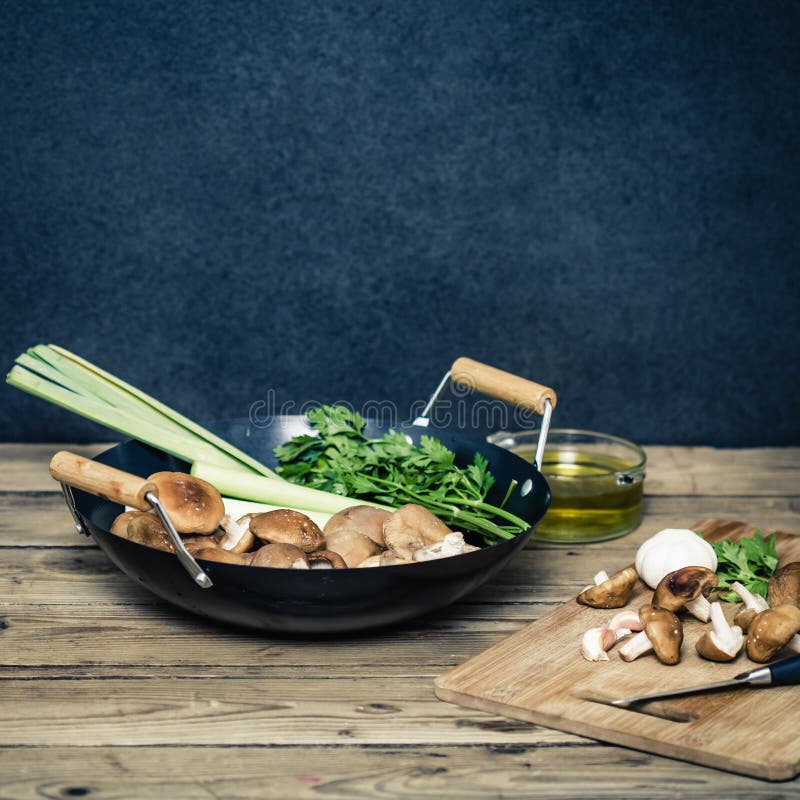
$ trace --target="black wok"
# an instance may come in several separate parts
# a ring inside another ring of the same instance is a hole
[[[422,434],[434,436],[456,453],[456,463],[469,463],[477,450],[485,456],[496,481],[488,500],[499,505],[511,480],[530,490],[523,495],[518,487],[505,506],[531,526],[513,539],[458,556],[407,565],[362,569],[300,570],[253,567],[197,560],[214,585],[201,589],[174,554],[142,545],[108,532],[113,520],[124,509],[118,503],[75,489],[74,496],[76,519],[121,571],[163,599],[203,617],[234,625],[280,633],[307,634],[353,631],[399,623],[454,602],[493,577],[526,543],[550,504],[549,485],[536,467],[514,454],[480,439],[447,429],[413,424],[394,426],[417,441]],[[211,430],[268,465],[275,466],[273,447],[298,434],[311,431],[303,416],[275,417],[269,425],[256,427],[246,420],[224,421],[211,426]],[[97,462],[143,477],[160,470],[188,472],[190,464],[137,441],[127,441],[97,456]],[[370,419],[366,431],[371,437],[385,432],[389,427]],[[481,538],[468,533],[467,540],[480,546]]]

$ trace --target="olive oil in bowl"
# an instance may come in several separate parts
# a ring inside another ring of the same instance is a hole
[[[635,529],[641,521],[643,485],[646,456],[642,448],[629,441],[608,435],[579,430],[550,430],[541,470],[550,485],[552,496],[550,508],[533,535],[541,541],[574,543],[601,541],[621,536]],[[511,450],[527,460],[534,460],[538,432],[521,432],[516,434],[498,434],[490,438],[494,443]]]

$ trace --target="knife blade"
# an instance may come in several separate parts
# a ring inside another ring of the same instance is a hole
[[[729,680],[643,695],[613,700],[609,704],[617,707],[626,708],[638,704],[654,700],[712,691],[724,688],[747,686],[766,686],[795,685],[800,684],[800,653],[766,666],[743,672]]]

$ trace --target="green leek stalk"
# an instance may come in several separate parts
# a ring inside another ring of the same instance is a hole
[[[389,510],[394,509],[375,503],[370,503],[360,499],[355,499],[299,485],[280,479],[274,479],[258,475],[244,473],[213,464],[195,461],[191,470],[191,474],[207,481],[216,487],[221,495],[306,511],[315,511],[334,514],[354,505],[368,505]]]
[[[227,442],[139,390],[64,349],[53,346],[38,345],[19,356],[6,381],[11,385],[112,429],[190,462],[201,460],[247,474],[259,473],[284,483],[271,469]]]

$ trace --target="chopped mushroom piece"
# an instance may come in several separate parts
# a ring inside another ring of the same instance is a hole
[[[210,534],[216,530],[225,512],[224,504],[220,494],[214,486],[204,480],[184,473],[163,471],[150,475],[147,480],[156,485],[159,498],[177,531],[183,534]]]
[[[148,513],[143,513],[130,519],[127,528],[126,539],[168,552],[175,553],[175,547],[166,529],[157,517]]]
[[[222,549],[237,554],[249,552],[255,546],[256,540],[254,535],[250,529],[251,514],[245,515],[237,520],[233,519],[229,514],[225,514],[219,524],[224,534],[217,536],[217,544]]]
[[[127,535],[128,525],[130,521],[140,515],[150,513],[137,510],[130,510],[122,513],[115,518],[109,530],[111,533],[124,538],[129,538]]]
[[[660,661],[667,665],[677,664],[680,660],[680,650],[683,639],[683,631],[681,622],[672,612],[650,605],[646,605],[641,608],[639,613],[640,619],[644,626],[644,630],[631,638],[620,650],[620,657],[626,661],[631,661],[653,650]]]
[[[708,593],[718,584],[718,579],[715,573],[708,568],[696,566],[687,566],[669,573],[662,578],[655,590],[652,604],[675,613],[683,607],[704,623],[710,619],[710,604],[707,598]]]
[[[272,543],[263,546],[253,554],[249,554],[251,566],[281,568],[308,569],[309,565],[306,553],[294,545],[282,543]]]
[[[347,565],[342,557],[338,553],[327,550],[319,550],[308,554],[307,557],[310,569],[339,569],[346,568]]]
[[[279,543],[296,546],[305,552],[312,552],[322,548],[325,544],[325,539],[320,529],[313,520],[303,513],[289,509],[279,509],[257,514],[251,517],[249,526],[250,530],[259,540],[269,543]]]
[[[725,662],[733,660],[743,648],[745,639],[742,630],[738,625],[730,626],[725,617],[720,602],[711,603],[710,615],[712,630],[704,633],[697,641],[695,646],[699,655],[709,660],[720,662]]]
[[[383,525],[392,515],[391,511],[367,505],[356,505],[345,509],[333,515],[326,524],[324,528],[325,536],[344,530],[353,530],[369,537],[381,548],[385,547],[383,532]]]
[[[446,535],[441,542],[424,547],[414,552],[413,557],[413,561],[428,561],[458,555],[469,552],[478,551],[478,547],[465,543],[462,532],[453,532]]]
[[[637,577],[635,569],[629,566],[609,578],[604,571],[595,576],[595,580],[602,580],[598,585],[587,587],[577,596],[577,602],[590,607],[610,609],[619,608],[627,604],[630,599]],[[605,579],[601,578],[606,575]]]
[[[771,607],[787,604],[800,608],[800,561],[795,561],[778,568],[768,582],[768,602]]]
[[[199,559],[244,566],[250,565],[251,558],[251,554],[247,553],[240,554],[217,547],[210,547],[201,549],[194,553],[194,557]]]
[[[754,617],[749,626],[746,647],[748,657],[755,662],[765,663],[771,660],[800,630],[800,609],[788,604],[784,604],[760,612]]]
[[[327,549],[336,553],[342,557],[348,567],[356,567],[366,559],[381,552],[379,546],[367,536],[352,530],[342,530],[328,534],[326,545]]]
[[[743,632],[747,632],[752,619],[761,611],[765,610],[770,607],[766,600],[758,594],[751,593],[748,589],[738,582],[733,582],[730,587],[742,600],[743,604],[737,612],[734,618],[735,625],[739,626]]]
[[[386,547],[392,550],[402,560],[412,560],[415,552],[426,546],[440,542],[452,531],[431,512],[424,507],[414,504],[406,504],[392,513],[389,519],[384,522],[383,533]]]

